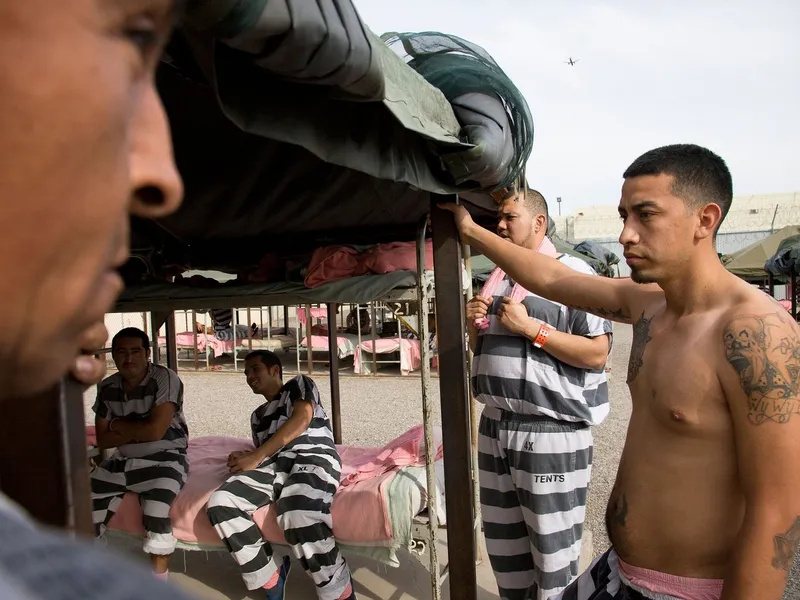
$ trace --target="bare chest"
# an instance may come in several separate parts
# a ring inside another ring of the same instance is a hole
[[[675,323],[665,323],[657,317],[651,318],[642,317],[633,325],[633,336],[627,378],[636,412],[643,411],[660,423],[676,431],[715,429],[728,422],[728,413],[722,388],[717,375],[717,367],[719,363],[720,341],[710,332],[706,324],[698,320]]]

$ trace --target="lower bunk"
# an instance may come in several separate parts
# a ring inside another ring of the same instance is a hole
[[[425,525],[427,521],[427,478],[425,466],[425,446],[422,426],[418,426],[381,448],[368,448],[353,446],[337,446],[342,462],[341,482],[332,504],[333,532],[341,551],[362,556],[392,567],[399,567],[398,550],[404,549],[422,554],[431,540]],[[250,441],[239,438],[210,436],[191,439],[188,450],[189,471],[186,483],[170,510],[177,547],[184,550],[225,551],[222,542],[208,520],[205,510],[209,497],[228,477],[227,457],[231,452],[253,449]],[[108,527],[110,531],[143,538],[142,513],[136,494],[127,493]],[[277,523],[275,507],[270,505],[256,511],[254,519],[266,541],[278,546],[288,545]],[[436,508],[440,527],[445,525],[445,495],[441,435],[437,427],[435,433]]]

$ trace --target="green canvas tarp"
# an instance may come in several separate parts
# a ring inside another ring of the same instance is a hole
[[[800,226],[787,226],[754,243],[747,247],[723,257],[722,261],[727,270],[744,279],[762,279],[766,277],[765,262],[776,253],[782,241],[794,235],[800,235]]]

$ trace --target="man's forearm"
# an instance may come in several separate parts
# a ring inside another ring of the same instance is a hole
[[[796,536],[800,534],[800,516],[794,518],[794,523],[786,525],[790,519],[781,519],[779,523],[772,519],[765,519],[760,523],[745,523],[740,534],[729,575],[725,579],[721,600],[747,600],[755,598],[762,600],[781,600],[785,590],[788,575],[793,563],[798,543]]]
[[[115,448],[129,443],[133,442],[134,438],[130,434],[126,432],[106,430],[107,431],[97,433],[97,444],[98,448],[103,449]],[[115,426],[118,424],[115,420]]]
[[[294,419],[290,418],[263,444],[255,450],[262,461],[271,456],[300,436],[307,428],[310,422],[303,419]]]
[[[552,297],[551,282],[565,275],[575,274],[575,271],[562,264],[558,260],[535,251],[512,244],[487,230],[476,225],[465,234],[465,241],[472,247],[485,255],[523,287],[531,292],[549,299],[561,302],[559,298]]]
[[[605,366],[608,355],[608,336],[602,336],[591,338],[565,333],[552,328],[546,342],[542,349],[558,360],[577,368],[597,370]],[[536,339],[541,325],[536,320],[531,320],[531,325],[525,333],[526,337],[533,343]]]
[[[477,328],[471,323],[467,323],[468,341],[470,350],[474,353],[476,348],[478,335]]]

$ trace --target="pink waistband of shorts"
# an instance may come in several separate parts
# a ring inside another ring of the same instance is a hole
[[[713,579],[690,578],[667,574],[652,570],[629,565],[617,557],[619,571],[633,586],[658,594],[669,596],[682,600],[719,600],[723,587],[723,580]]]

